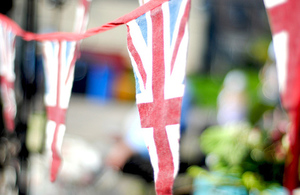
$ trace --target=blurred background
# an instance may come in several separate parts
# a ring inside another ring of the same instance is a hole
[[[275,63],[268,20],[262,0],[243,1],[239,0],[193,0],[189,23],[190,35],[187,70],[186,89],[183,106],[181,125],[181,157],[180,172],[174,184],[174,194],[277,194],[287,194],[282,185],[283,170],[288,143],[286,136],[289,121],[280,107]],[[3,137],[1,144],[1,187],[0,194],[24,194],[37,195],[68,194],[146,195],[155,194],[151,165],[138,132],[138,123],[135,106],[135,82],[126,45],[126,26],[121,27],[84,39],[81,44],[81,56],[76,63],[74,82],[70,104],[67,114],[67,128],[62,151],[64,161],[62,169],[55,184],[49,181],[49,163],[44,153],[45,125],[46,120],[43,102],[44,79],[40,46],[38,42],[26,42],[17,38],[16,61],[16,84],[18,108],[16,135]],[[40,33],[62,31],[72,32],[78,0],[14,0],[4,3],[2,12],[12,18],[25,30]],[[93,0],[90,8],[88,29],[100,26],[125,14],[138,7],[138,0]]]

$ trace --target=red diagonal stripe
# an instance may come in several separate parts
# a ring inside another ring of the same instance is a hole
[[[177,55],[179,48],[181,42],[185,33],[186,28],[185,27],[187,23],[189,17],[190,5],[190,1],[188,1],[186,6],[184,14],[180,22],[179,30],[175,45],[171,61],[171,73],[172,73],[175,61],[177,57]],[[183,1],[182,3],[184,3]]]
[[[64,83],[66,85],[69,80],[71,75],[74,74],[74,70],[76,61],[78,56],[79,56],[80,51],[79,50],[79,42],[77,42],[75,46],[74,45],[75,49],[74,52],[72,52],[74,53],[69,55],[73,55],[72,62],[71,60],[70,66],[68,70],[67,76]],[[68,63],[67,61],[66,63]]]
[[[137,65],[137,67],[142,78],[144,86],[144,88],[146,88],[146,84],[147,76],[145,70],[143,66],[142,61],[139,54],[138,53],[133,44],[132,39],[130,34],[130,30],[128,26],[127,27],[127,42],[128,48]]]

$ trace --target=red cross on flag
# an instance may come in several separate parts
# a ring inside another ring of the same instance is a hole
[[[3,107],[3,116],[5,128],[10,132],[14,131],[15,126],[15,122],[14,122],[16,114],[16,104],[14,87],[15,77],[14,67],[15,53],[15,38],[16,36],[12,30],[12,28],[4,22],[0,22],[0,71],[1,95]]]
[[[127,23],[128,27],[128,47],[136,80],[136,100],[140,117],[142,129],[149,152],[154,172],[155,185],[157,194],[172,194],[173,183],[178,171],[179,161],[179,141],[180,135],[179,128],[181,108],[181,101],[184,91],[184,85],[188,39],[188,31],[187,24],[190,7],[190,0],[170,0],[137,18]]]
[[[264,0],[268,15],[273,37],[273,42],[276,58],[280,95],[281,93],[281,101],[289,116],[292,124],[289,133],[289,138],[290,146],[286,162],[284,177],[284,186],[288,188],[291,191],[299,186],[299,166],[300,144],[300,88],[299,90],[300,84],[300,38],[299,34],[300,22],[300,0]]]

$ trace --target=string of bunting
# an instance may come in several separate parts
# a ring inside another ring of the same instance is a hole
[[[42,34],[31,33],[23,30],[15,22],[4,15],[0,15],[0,24],[7,26],[8,30],[28,41],[34,40],[42,43],[46,81],[45,102],[48,120],[46,130],[46,150],[52,155],[51,170],[51,181],[55,181],[61,164],[61,147],[65,129],[65,119],[71,93],[75,62],[78,56],[76,52],[80,40],[109,30],[126,23],[128,33],[127,38],[129,55],[131,59],[136,82],[136,100],[141,122],[141,130],[144,135],[146,145],[149,151],[151,163],[154,171],[155,188],[158,195],[172,194],[173,183],[179,168],[179,143],[180,135],[179,126],[181,110],[181,103],[184,92],[185,82],[185,75],[188,41],[188,21],[190,9],[190,0],[145,0],[140,2],[141,6],[129,13],[113,21],[96,28],[85,31],[86,25],[86,11],[80,20],[75,22],[80,24],[77,32],[73,33],[61,32]],[[87,3],[91,0],[80,0],[85,6],[84,10],[88,9]]]
[[[172,194],[173,183],[178,171],[179,153],[179,126],[181,107],[181,102],[183,94],[188,40],[188,32],[187,25],[190,8],[190,0],[139,0],[141,6],[131,12],[101,26],[85,31],[81,30],[74,33],[62,32],[39,34],[24,31],[19,25],[9,18],[0,13],[0,25],[4,26],[7,32],[0,33],[0,39],[3,44],[0,48],[1,68],[0,72],[2,85],[0,90],[8,92],[2,95],[4,105],[8,105],[4,111],[6,119],[6,128],[11,131],[15,128],[12,119],[15,114],[15,106],[13,94],[13,87],[14,78],[12,58],[14,58],[14,46],[14,36],[19,36],[28,41],[33,40],[43,42],[46,71],[49,92],[45,94],[45,102],[48,116],[47,131],[48,140],[46,144],[52,152],[51,181],[55,180],[61,163],[60,150],[65,129],[65,116],[69,101],[73,78],[74,64],[78,56],[76,54],[78,42],[83,39],[112,29],[118,26],[126,24],[128,32],[127,38],[129,55],[131,59],[136,82],[136,99],[141,121],[141,126],[149,152],[154,173],[156,191],[158,195]],[[274,45],[279,73],[279,81],[282,105],[287,110],[292,122],[291,129],[289,133],[291,142],[284,174],[284,185],[291,192],[299,186],[299,170],[300,140],[299,136],[300,130],[300,91],[296,89],[300,82],[299,71],[299,58],[297,54],[299,47],[297,36],[298,31],[295,27],[299,26],[299,18],[296,14],[300,8],[299,0],[264,0],[272,30]],[[3,51],[8,52],[11,59],[5,59]],[[6,41],[7,34],[11,39]],[[46,59],[51,59],[47,63]]]
[[[54,40],[77,41],[104,32],[112,29],[118,26],[123,25],[139,17],[147,12],[152,10],[159,6],[163,3],[168,1],[170,0],[152,0],[147,3],[137,8],[131,12],[122,16],[117,19],[107,23],[99,27],[93,28],[88,30],[84,33],[59,32],[40,34],[25,31],[15,22],[13,20],[2,14],[0,14],[0,21],[5,23],[10,26],[10,27],[14,33],[18,36],[22,37],[24,40],[28,41],[35,40],[37,41]]]

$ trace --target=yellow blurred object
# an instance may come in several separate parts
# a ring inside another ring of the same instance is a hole
[[[135,82],[133,73],[132,73],[128,71],[123,71],[118,77],[115,82],[114,91],[115,97],[120,100],[135,100]]]
[[[29,116],[28,127],[28,132],[26,138],[26,145],[29,151],[32,152],[41,152],[43,149],[44,140],[45,136],[46,116],[46,114],[44,113],[34,113]]]

